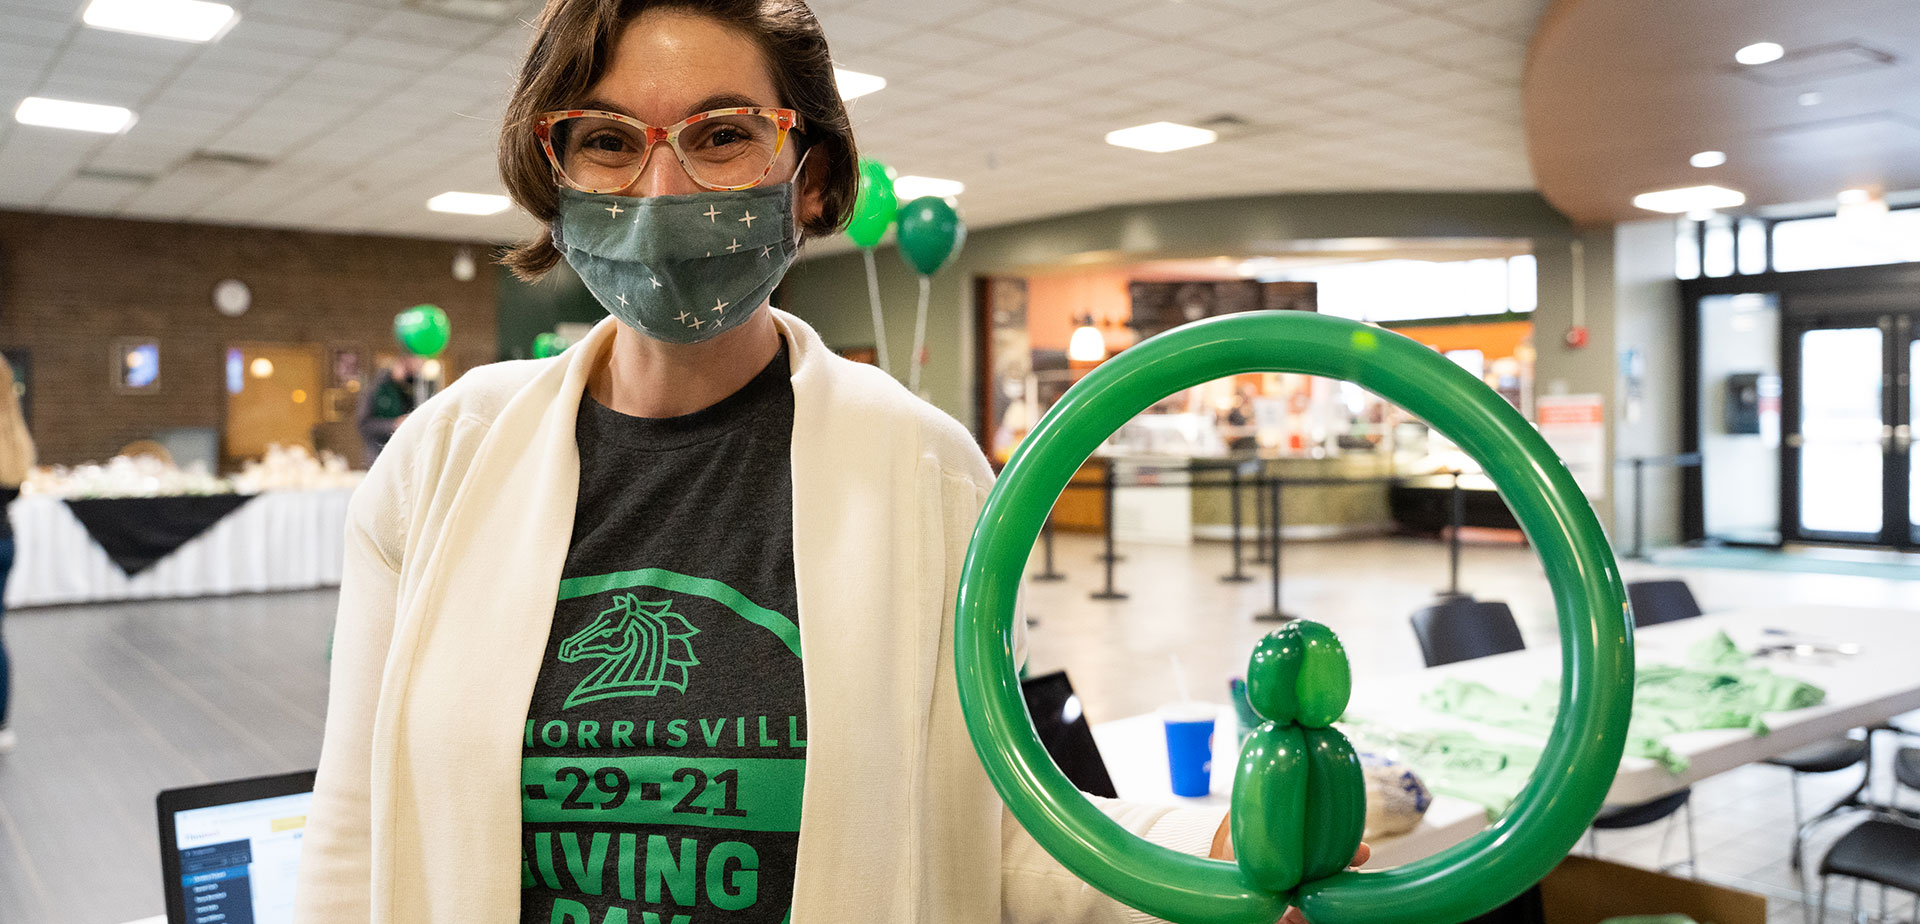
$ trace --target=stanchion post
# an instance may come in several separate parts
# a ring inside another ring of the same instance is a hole
[[[1231,519],[1231,541],[1233,568],[1231,573],[1220,578],[1222,582],[1238,583],[1251,581],[1252,577],[1244,573],[1242,556],[1243,552],[1241,533],[1242,519],[1240,507],[1241,501],[1241,488],[1240,463],[1229,466],[1229,480]]]
[[[1269,564],[1266,469],[1263,462],[1256,469],[1254,480],[1255,497],[1254,501],[1256,542],[1254,555],[1247,563],[1255,565]]]
[[[1461,593],[1459,579],[1461,552],[1461,534],[1464,524],[1464,497],[1460,485],[1460,471],[1450,471],[1451,481],[1449,492],[1450,521],[1448,541],[1449,555],[1449,579],[1447,589],[1438,594],[1442,600],[1467,599],[1472,595]]]
[[[1115,505],[1114,500],[1117,479],[1115,475],[1113,462],[1109,459],[1105,464],[1103,479],[1103,487],[1108,539],[1104,550],[1098,558],[1110,564],[1115,561],[1124,560],[1124,556],[1120,556],[1115,552],[1111,539]]]
[[[1038,581],[1058,581],[1064,579],[1065,575],[1056,571],[1055,565],[1054,542],[1054,525],[1051,511],[1043,525],[1042,533],[1044,570],[1037,574],[1032,575],[1032,579]]]
[[[1272,610],[1256,615],[1256,620],[1269,621],[1290,621],[1297,617],[1285,612],[1281,604],[1281,577],[1282,565],[1281,542],[1281,480],[1276,476],[1271,479],[1267,492],[1269,535],[1269,548],[1271,569],[1270,594]]]
[[[1632,549],[1628,557],[1635,560],[1645,560],[1644,536],[1645,498],[1644,481],[1645,459],[1641,457],[1631,459],[1634,501],[1633,538]]]
[[[1103,589],[1090,595],[1093,600],[1125,600],[1128,595],[1117,591],[1114,586],[1114,566],[1119,557],[1115,554],[1114,543],[1114,527],[1115,511],[1113,466],[1109,460],[1104,480],[1104,553],[1099,557],[1104,561],[1105,571],[1105,585]]]

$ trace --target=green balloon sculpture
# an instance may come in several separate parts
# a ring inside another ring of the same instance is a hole
[[[900,208],[898,218],[898,237],[901,253],[906,262],[923,276],[932,276],[960,249],[965,237],[965,228],[956,211],[944,198],[933,196],[925,196],[914,199]]]
[[[429,303],[411,307],[399,313],[394,320],[394,333],[397,341],[411,353],[425,357],[437,357],[446,347],[450,338],[450,323],[445,311]]]
[[[1354,322],[1301,312],[1252,312],[1194,322],[1142,342],[1094,370],[1066,393],[1017,449],[985,504],[964,563],[956,613],[956,666],[961,704],[973,744],[1004,803],[1038,843],[1080,878],[1131,907],[1180,924],[1272,924],[1293,904],[1314,924],[1456,924],[1504,903],[1544,876],[1581,837],[1611,785],[1625,742],[1634,682],[1631,631],[1621,579],[1606,537],[1577,483],[1530,423],[1473,375],[1409,338]],[[1350,745],[1328,725],[1344,710],[1351,680],[1339,641],[1322,627],[1296,622],[1259,643],[1249,668],[1249,699],[1266,721],[1250,738],[1237,769],[1230,829],[1237,863],[1198,858],[1144,842],[1094,807],[1053,764],[1029,721],[1012,657],[1012,622],[1024,566],[1050,509],[1072,475],[1108,435],[1157,400],[1207,381],[1252,372],[1289,372],[1346,380],[1373,391],[1433,425],[1481,463],[1541,556],[1554,594],[1563,649],[1559,708],[1552,734],[1530,779],[1507,812],[1488,829],[1436,855],[1383,871],[1346,871],[1365,809]]]
[[[875,247],[895,220],[898,208],[893,169],[877,161],[862,157],[859,163],[859,182],[857,198],[846,231],[847,235],[859,248],[870,249]]]
[[[542,359],[560,355],[570,344],[557,333],[549,332],[542,332],[535,337],[532,343],[532,357],[538,359]]]
[[[1365,821],[1365,785],[1358,756],[1346,737],[1330,726],[1345,710],[1351,689],[1350,669],[1342,646],[1331,631],[1316,622],[1294,621],[1277,630],[1257,644],[1247,675],[1249,703],[1265,721],[1245,741],[1234,785],[1230,829],[1236,857],[1248,880],[1276,893],[1289,893],[1303,881],[1320,880],[1344,869],[1360,843]]]

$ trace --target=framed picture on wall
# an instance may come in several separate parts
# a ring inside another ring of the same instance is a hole
[[[114,342],[110,356],[110,372],[115,391],[122,393],[155,393],[160,385],[160,348],[156,338],[124,338]]]
[[[330,377],[329,386],[339,388],[346,388],[348,382],[360,382],[362,378],[362,364],[361,351],[357,345],[336,343],[328,346],[328,366]]]

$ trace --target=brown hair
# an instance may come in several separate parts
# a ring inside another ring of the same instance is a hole
[[[501,175],[514,202],[550,228],[558,213],[558,194],[553,171],[531,129],[538,114],[575,105],[604,74],[621,29],[648,9],[676,9],[709,17],[748,35],[762,50],[781,104],[799,113],[803,146],[824,149],[811,159],[824,174],[821,215],[803,225],[803,237],[827,235],[841,228],[850,215],[858,187],[857,152],[847,111],[839,95],[824,34],[816,18],[802,0],[549,0],[537,23],[536,34],[505,112],[498,150]],[[561,259],[547,233],[511,248],[501,261],[523,279],[538,279]]]

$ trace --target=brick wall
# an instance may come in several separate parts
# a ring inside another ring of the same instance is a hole
[[[122,445],[174,427],[221,427],[225,411],[224,356],[229,342],[274,342],[349,345],[359,349],[363,368],[370,368],[374,351],[394,351],[391,322],[396,312],[420,302],[440,305],[449,315],[454,335],[446,358],[455,373],[496,358],[496,277],[485,245],[473,245],[480,264],[475,280],[460,283],[450,275],[456,242],[0,212],[0,348],[30,350],[33,382],[29,423],[45,463],[69,463],[109,457]],[[116,393],[110,375],[113,344],[123,338],[158,338],[161,354],[161,384],[154,393]],[[212,306],[211,289],[224,278],[239,278],[252,289],[252,308],[239,318],[224,317]]]

